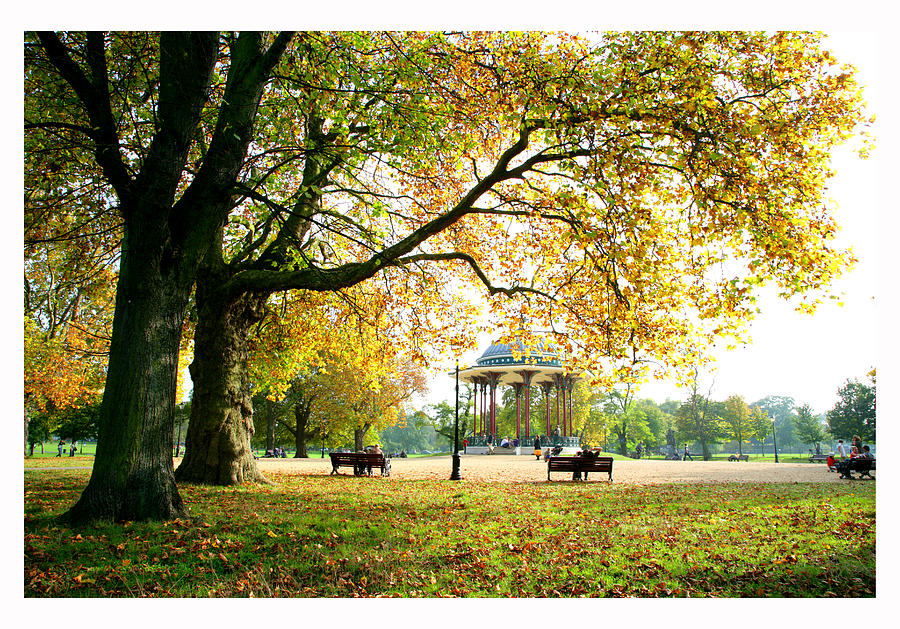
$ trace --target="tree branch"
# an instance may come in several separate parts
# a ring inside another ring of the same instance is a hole
[[[106,177],[122,201],[131,197],[132,180],[119,152],[119,140],[115,123],[110,107],[105,55],[105,43],[103,34],[94,32],[88,34],[87,55],[91,76],[87,77],[70,55],[68,50],[54,32],[39,32],[37,35],[51,64],[56,68],[60,75],[73,89],[88,117],[91,129],[88,134],[95,144],[95,156]]]
[[[439,254],[418,254],[404,257],[397,260],[395,264],[401,266],[424,261],[462,261],[467,263],[487,289],[490,295],[501,293],[507,296],[525,293],[539,295],[551,301],[555,301],[554,297],[542,291],[530,287],[516,286],[507,288],[494,286],[472,256],[459,252]]]

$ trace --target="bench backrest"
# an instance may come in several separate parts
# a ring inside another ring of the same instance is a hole
[[[581,458],[582,469],[587,469],[588,465],[593,470],[607,471],[612,467],[613,459],[612,457],[599,457],[595,458]]]
[[[569,470],[578,468],[578,460],[574,457],[549,457],[547,460],[549,468],[556,469]]]
[[[357,453],[328,453],[333,462],[348,462],[352,463],[357,462],[363,462],[367,463],[374,462],[384,462],[384,454],[355,452]]]
[[[595,458],[575,457],[548,457],[548,465],[550,469],[567,471],[571,470],[604,471],[608,471],[612,468],[613,461],[613,457],[599,457]]]

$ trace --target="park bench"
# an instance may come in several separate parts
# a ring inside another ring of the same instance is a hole
[[[811,455],[809,458],[809,462],[823,462],[827,461],[828,455],[818,454],[814,454],[816,455]]]
[[[548,467],[548,481],[551,480],[551,472],[579,472],[583,475],[592,472],[603,472],[608,473],[610,483],[612,480],[613,457],[599,457],[595,458],[579,457],[550,457],[547,459]]]
[[[331,475],[337,473],[339,467],[353,467],[355,475],[360,475],[366,470],[370,468],[379,468],[381,471],[381,475],[385,477],[390,476],[390,460],[381,454],[359,452],[347,453],[334,453],[328,453],[331,459],[332,469]]]
[[[747,461],[749,460],[748,455],[744,454],[736,455],[738,454],[733,454],[729,456],[728,460],[731,461]]]
[[[860,478],[867,477],[874,480],[875,477],[870,473],[876,469],[875,459],[869,459],[855,458],[850,461],[850,466],[847,472],[842,474],[841,478],[846,478],[851,479],[853,478],[850,472],[857,472],[860,474]]]

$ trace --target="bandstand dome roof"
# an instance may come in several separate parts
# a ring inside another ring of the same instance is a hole
[[[492,374],[498,376],[498,384],[509,385],[525,382],[524,373],[531,373],[531,384],[537,385],[542,382],[553,381],[557,375],[571,376],[573,375],[564,368],[558,351],[552,343],[539,339],[533,346],[528,347],[521,341],[515,341],[511,344],[495,342],[476,360],[476,365],[459,371],[460,379],[473,382],[481,378],[490,378]]]
[[[501,343],[493,343],[475,363],[480,366],[497,365],[546,365],[560,367],[561,365],[557,351],[552,344],[539,340],[536,346],[529,349],[519,340],[510,345]]]

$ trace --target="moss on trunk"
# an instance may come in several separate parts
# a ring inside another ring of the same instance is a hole
[[[250,442],[254,430],[251,393],[247,363],[249,331],[252,325],[262,318],[267,294],[248,293],[229,299],[219,294],[216,289],[220,284],[214,273],[206,272],[198,280],[196,296],[199,315],[195,335],[195,356],[190,368],[194,391],[184,459],[176,472],[177,481],[223,485],[231,485],[249,482],[268,482],[257,467]]]

